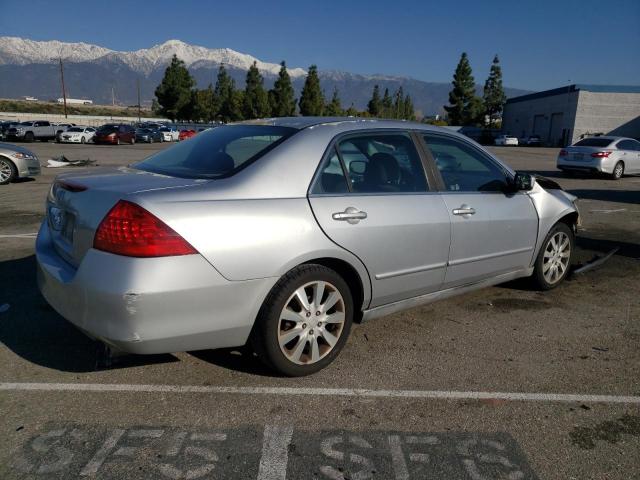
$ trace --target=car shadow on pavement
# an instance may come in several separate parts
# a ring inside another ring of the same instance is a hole
[[[98,344],[89,338],[55,312],[46,302],[39,293],[36,282],[36,264],[34,254],[23,258],[0,261],[0,307],[8,303],[8,309],[0,314],[0,342],[17,355],[31,363],[60,371],[75,372],[90,372],[96,370],[99,349]],[[127,355],[116,359],[110,368],[120,368],[178,361],[174,355],[151,355],[147,356]]]
[[[258,376],[273,377],[278,376],[277,372],[268,368],[265,364],[261,362],[249,347],[247,346],[239,348],[193,351],[188,353],[201,360],[226,369]]]
[[[595,189],[572,189],[567,192],[576,196],[580,199],[599,200],[599,201],[619,203],[640,204],[640,190],[624,190],[602,189],[603,190]]]

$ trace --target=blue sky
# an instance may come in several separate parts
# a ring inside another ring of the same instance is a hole
[[[605,1],[582,0],[470,1],[370,0],[224,1],[157,0],[152,2],[134,1],[58,1],[0,0],[0,35],[20,36],[38,40],[84,41],[119,50],[146,48],[172,38],[212,48],[227,47],[273,63],[285,59],[289,65],[305,67],[314,62],[320,68],[408,76],[427,81],[450,81],[462,50],[469,54],[476,81],[483,83],[494,54],[499,54],[503,67],[505,86],[538,90],[576,83],[640,85],[640,0],[615,0]]]

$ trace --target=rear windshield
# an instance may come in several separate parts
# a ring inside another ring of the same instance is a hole
[[[217,178],[230,176],[244,166],[257,159],[295,133],[296,129],[285,127],[254,125],[231,125],[208,130],[188,140],[166,150],[161,151],[141,162],[133,165],[134,168],[151,172],[186,178]]]
[[[103,132],[113,131],[117,131],[118,130],[118,126],[116,125],[104,125],[100,127],[99,127],[98,131]]]
[[[574,146],[581,146],[602,147],[606,147],[610,145],[613,141],[612,139],[592,137],[593,138],[586,138],[575,143]]]

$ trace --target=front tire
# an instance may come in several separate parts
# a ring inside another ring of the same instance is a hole
[[[622,178],[624,174],[624,164],[622,161],[618,161],[614,167],[613,172],[612,170],[611,178],[614,180],[618,180]]]
[[[337,357],[347,340],[353,320],[353,299],[349,288],[343,278],[334,271],[321,265],[308,264],[299,266],[284,275],[272,289],[259,312],[251,337],[251,342],[260,359],[283,375],[292,377],[312,374],[326,367]]]
[[[4,158],[0,158],[0,185],[8,184],[15,180],[18,176],[18,172],[16,166],[9,160]]]
[[[86,140],[84,136],[82,137],[81,138],[81,144],[85,144],[86,142]]]
[[[568,225],[564,223],[557,223],[550,231],[547,235],[543,243],[535,263],[532,279],[537,287],[542,290],[549,290],[555,288],[566,278],[569,273],[575,241],[574,234]]]

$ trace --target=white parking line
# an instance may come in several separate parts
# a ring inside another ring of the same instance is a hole
[[[538,402],[567,402],[629,404],[640,404],[640,396],[544,393],[496,392],[408,390],[382,390],[335,388],[259,387],[170,385],[101,384],[87,383],[18,383],[2,382],[0,386],[0,391],[41,391],[62,392],[66,391],[156,393],[175,393],[180,394],[191,393],[290,396],[298,395],[307,396],[334,396],[380,398],[429,399],[456,400],[496,400]]]
[[[37,233],[26,233],[24,234],[0,234],[0,238],[32,238],[36,239]]]

